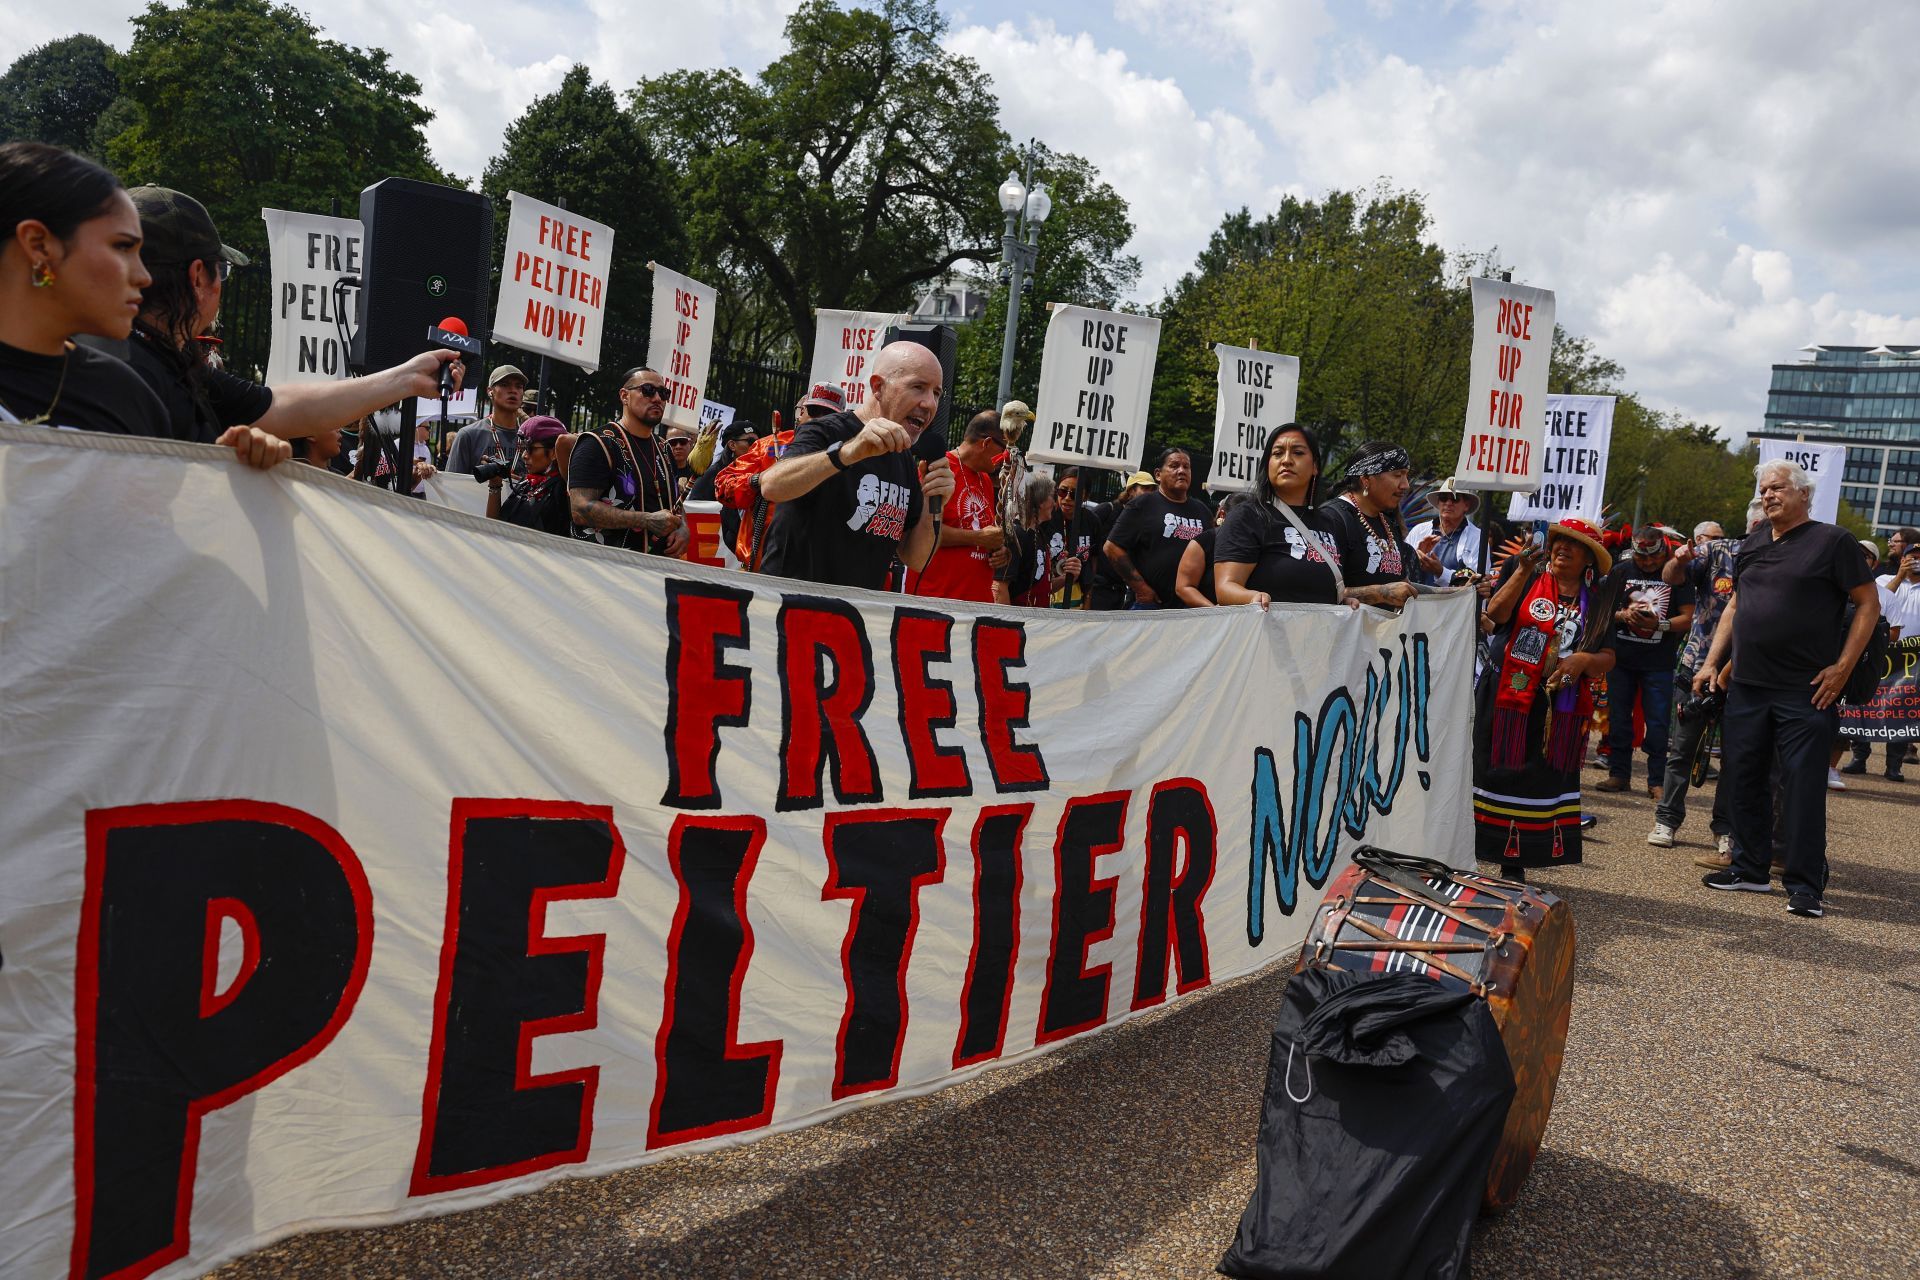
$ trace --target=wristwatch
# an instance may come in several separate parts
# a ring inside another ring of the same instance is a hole
[[[846,470],[847,465],[841,456],[842,441],[835,441],[826,448],[825,454],[837,472]]]
[[[1664,618],[1660,618],[1657,625],[1657,630],[1662,633],[1670,632],[1671,628],[1671,624],[1670,619]]]

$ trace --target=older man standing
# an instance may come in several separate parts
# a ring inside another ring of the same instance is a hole
[[[1458,490],[1454,477],[1449,477],[1425,496],[1437,518],[1417,525],[1408,531],[1407,542],[1419,555],[1437,560],[1437,567],[1429,569],[1424,560],[1414,575],[1416,581],[1433,586],[1451,585],[1453,574],[1463,569],[1473,573],[1478,571],[1481,530],[1468,519],[1479,505],[1479,496],[1473,492]]]
[[[1734,859],[1731,866],[1703,877],[1706,888],[1769,893],[1768,860],[1773,841],[1770,770],[1777,751],[1789,912],[1801,917],[1820,918],[1827,879],[1825,765],[1837,728],[1836,702],[1880,615],[1878,594],[1856,542],[1845,530],[1810,518],[1811,480],[1798,464],[1776,461],[1755,468],[1766,521],[1747,536],[1735,557],[1733,592],[1693,685],[1697,694],[1711,686],[1726,688],[1724,784],[1733,796]],[[1853,622],[1841,639],[1847,602],[1854,604]]]
[[[924,569],[938,541],[938,519],[929,515],[926,504],[949,498],[955,485],[945,457],[930,464],[922,480],[909,451],[938,411],[944,374],[938,357],[927,347],[904,341],[883,346],[871,369],[869,397],[856,409],[813,419],[797,431],[781,459],[761,477],[760,491],[775,507],[762,568],[768,573],[820,583],[882,589],[896,554],[911,568]]]

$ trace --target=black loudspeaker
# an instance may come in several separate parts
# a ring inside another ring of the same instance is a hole
[[[365,236],[352,359],[361,372],[375,372],[403,362],[428,349],[427,330],[449,316],[461,318],[475,338],[489,334],[492,319],[489,288],[493,230],[492,203],[481,194],[404,178],[387,178],[362,190],[359,213]],[[470,366],[466,379],[469,386],[485,371]]]
[[[934,421],[915,443],[913,453],[922,460],[930,462],[943,458],[951,446],[950,431],[957,358],[957,333],[952,326],[941,324],[892,325],[885,333],[883,345],[898,341],[914,342],[930,348],[940,360],[943,372],[943,389],[940,404]]]

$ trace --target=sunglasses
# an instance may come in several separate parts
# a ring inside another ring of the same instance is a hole
[[[1055,494],[1062,497],[1073,497],[1076,493],[1076,488],[1072,485],[1064,485],[1056,487]]]
[[[1434,495],[1430,500],[1435,503],[1452,503],[1465,501],[1464,497],[1459,495]]]
[[[692,440],[683,437],[673,438],[668,440],[669,447],[677,448],[684,447],[690,448],[693,443]]]
[[[625,391],[633,391],[650,398],[667,399],[670,393],[669,387],[663,384],[632,384],[621,389]]]

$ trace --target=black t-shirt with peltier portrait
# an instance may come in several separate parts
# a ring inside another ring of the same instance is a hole
[[[1635,603],[1643,603],[1650,608],[1656,620],[1669,620],[1684,608],[1695,603],[1695,589],[1690,585],[1675,586],[1664,582],[1659,569],[1643,572],[1629,556],[1614,566],[1612,572],[1617,610],[1626,610]],[[1660,631],[1656,625],[1642,630],[1625,623],[1613,622],[1617,665],[1630,670],[1649,671],[1672,670],[1681,642],[1686,638],[1687,628]]]
[[[1292,508],[1312,536],[1312,544],[1301,536],[1298,529],[1269,503],[1256,501],[1239,505],[1229,513],[1214,546],[1214,564],[1249,564],[1254,566],[1245,584],[1248,590],[1266,593],[1274,602],[1339,603],[1339,594],[1331,562],[1340,555],[1339,541],[1322,512],[1303,506]]]
[[[807,493],[775,506],[762,567],[767,574],[827,584],[883,590],[899,546],[920,515],[923,498],[914,457],[907,452],[886,454],[854,463],[828,477]],[[814,419],[800,427],[782,456],[784,460],[824,451],[832,443],[851,441],[864,427],[855,410]]]
[[[1341,548],[1341,567],[1346,586],[1353,588],[1407,581],[1417,561],[1415,553],[1398,535],[1392,514],[1366,516],[1343,494],[1323,503],[1319,510]]]
[[[1142,577],[1154,590],[1162,607],[1182,607],[1174,589],[1178,566],[1187,544],[1213,523],[1213,512],[1204,502],[1190,497],[1177,503],[1156,490],[1139,495],[1126,503],[1106,539],[1125,551]]]

